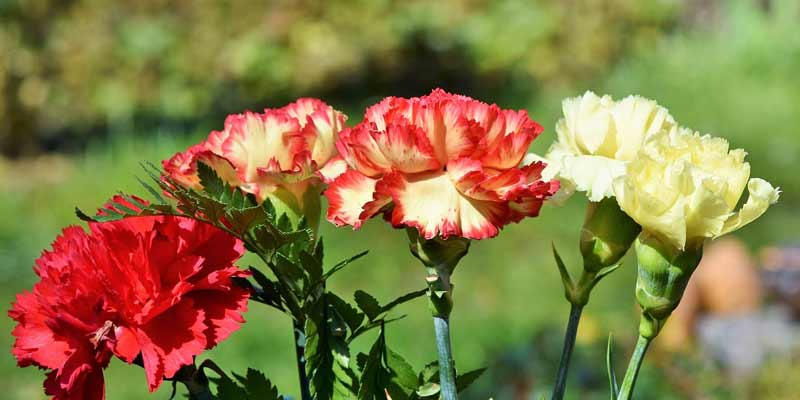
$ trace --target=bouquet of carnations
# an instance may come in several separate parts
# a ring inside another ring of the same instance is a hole
[[[778,200],[780,191],[762,179],[752,178],[743,149],[730,150],[727,141],[683,128],[656,102],[633,95],[618,101],[590,93],[563,101],[564,116],[555,127],[558,138],[544,157],[526,153],[543,128],[524,111],[510,110],[438,89],[426,96],[413,98],[388,97],[368,108],[362,120],[348,128],[345,115],[318,99],[300,99],[282,108],[232,115],[204,141],[157,165],[143,164],[148,179],[140,180],[148,199],[127,193],[117,195],[95,213],[76,212],[89,227],[68,226],[33,267],[40,279],[31,290],[18,295],[8,315],[15,320],[13,354],[21,368],[32,365],[47,370],[44,393],[61,400],[99,400],[105,398],[104,369],[115,358],[142,370],[151,392],[166,381],[186,392],[190,399],[280,399],[284,397],[262,372],[251,369],[236,374],[203,357],[203,352],[225,341],[242,325],[248,304],[285,313],[291,320],[302,400],[359,399],[453,399],[484,371],[458,369],[451,348],[450,317],[454,311],[453,272],[474,241],[495,238],[505,225],[537,216],[545,202],[560,204],[576,191],[585,193],[588,200],[579,246],[584,264],[579,278],[573,280],[555,248],[554,255],[571,308],[561,360],[552,399],[562,399],[580,316],[596,283],[617,269],[628,248],[635,247],[639,277],[631,293],[640,306],[639,340],[620,386],[610,368],[611,398],[630,399],[646,351],[680,301],[687,282],[700,261],[704,243],[753,222]],[[326,221],[356,229],[377,215],[406,233],[411,254],[421,262],[420,290],[381,302],[362,289],[343,297],[328,289],[327,281],[366,252],[333,264],[325,259],[319,229],[324,196],[327,200]],[[437,353],[434,361],[417,370],[387,344],[385,334],[394,306],[425,296],[433,319]],[[351,344],[370,331],[379,332],[368,353],[351,354]],[[255,254],[262,263],[244,269],[236,264],[246,251]],[[746,187],[750,196],[736,211]]]

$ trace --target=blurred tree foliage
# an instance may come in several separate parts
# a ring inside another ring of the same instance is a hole
[[[87,136],[104,132],[139,131],[178,124],[217,120],[226,113],[273,104],[304,94],[326,95],[350,104],[368,94],[420,94],[436,84],[481,94],[524,84],[527,92],[538,86],[559,85],[599,76],[624,52],[651,44],[680,18],[678,0],[537,0],[454,0],[393,2],[386,0],[271,1],[163,0],[113,1],[99,0],[0,0],[0,152],[14,157],[53,148],[63,149],[82,144]]]

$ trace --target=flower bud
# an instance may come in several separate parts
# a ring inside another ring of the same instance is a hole
[[[594,274],[599,273],[601,269],[614,265],[624,256],[641,230],[640,226],[619,208],[615,199],[611,198],[606,198],[598,202],[591,202],[587,209],[585,221],[581,232],[580,243],[580,248],[584,263],[584,270]]]
[[[653,235],[643,234],[635,241],[638,263],[638,275],[636,287],[636,298],[642,310],[642,316],[639,330],[640,336],[651,339],[657,336],[667,319],[679,303],[690,278],[702,258],[702,242],[696,242],[682,250],[671,245],[668,241]]]

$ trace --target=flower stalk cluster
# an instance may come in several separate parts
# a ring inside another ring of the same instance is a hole
[[[744,160],[745,152],[739,149],[731,150],[724,139],[699,134],[680,126],[668,112],[653,101],[634,96],[616,102],[610,97],[587,92],[582,97],[564,100],[564,118],[557,123],[558,140],[551,148],[546,158],[553,162],[548,174],[559,177],[567,191],[560,196],[561,200],[576,191],[584,191],[590,201],[580,241],[580,248],[584,263],[581,279],[574,283],[556,253],[557,263],[561,272],[567,298],[572,305],[562,359],[553,399],[563,398],[566,373],[582,308],[587,304],[591,290],[601,278],[617,268],[622,257],[634,243],[639,267],[635,295],[642,311],[639,333],[640,339],[621,389],[620,399],[629,399],[648,344],[657,336],[669,316],[678,305],[691,275],[701,260],[704,242],[733,231],[756,219],[778,200],[780,191],[762,179],[749,179],[750,167]],[[739,211],[734,211],[746,186],[751,195]]]
[[[459,391],[481,371],[458,375],[451,343],[451,318],[456,316],[452,275],[475,241],[496,237],[505,226],[538,216],[545,202],[561,203],[577,191],[586,193],[587,208],[577,247],[583,262],[576,280],[553,247],[570,312],[552,399],[562,400],[581,316],[596,285],[619,268],[631,246],[636,250],[638,276],[633,294],[641,309],[637,343],[617,399],[630,399],[648,348],[680,302],[689,279],[701,260],[705,242],[736,230],[760,217],[781,193],[764,179],[751,178],[743,149],[731,150],[725,139],[702,135],[682,126],[657,102],[633,95],[617,101],[590,92],[563,102],[564,117],[555,125],[558,138],[544,158],[525,153],[544,128],[522,110],[510,110],[438,89],[425,96],[409,98],[389,97],[367,108],[362,120],[347,128],[345,115],[318,99],[301,99],[283,107],[231,115],[202,142],[162,162],[163,171],[146,169],[156,183],[145,185],[155,201],[120,194],[94,216],[77,211],[90,230],[68,227],[36,262],[37,285],[18,296],[8,315],[16,321],[13,355],[21,367],[32,365],[48,370],[43,389],[56,400],[104,400],[104,370],[113,358],[144,368],[148,388],[153,392],[164,380],[183,383],[192,399],[243,397],[257,393],[280,399],[278,391],[258,370],[230,377],[208,359],[196,366],[196,358],[231,336],[244,322],[242,315],[251,300],[281,311],[291,317],[302,400],[397,398],[457,400]],[[327,280],[361,253],[326,270],[319,230],[324,196],[328,200],[326,219],[334,225],[357,228],[379,215],[395,228],[405,230],[411,254],[423,264],[426,287],[383,304],[361,289],[354,294],[355,306],[328,289]],[[438,361],[418,372],[388,346],[385,331],[393,307],[426,295],[433,322]],[[381,331],[369,352],[351,357],[350,343],[372,329]],[[247,249],[260,258],[268,272],[234,265]],[[220,377],[210,381],[204,371],[211,370]],[[750,195],[737,211],[745,188]]]

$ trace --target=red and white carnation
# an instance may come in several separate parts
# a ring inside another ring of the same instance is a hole
[[[367,109],[365,119],[355,127],[342,130],[336,143],[340,156],[331,160],[323,177],[330,183],[325,193],[329,201],[328,220],[337,225],[350,225],[357,228],[366,220],[382,212],[395,227],[414,227],[427,239],[452,236],[479,239],[494,237],[504,225],[538,214],[543,201],[558,191],[559,181],[545,181],[540,177],[545,164],[539,161],[522,167],[521,162],[530,144],[544,129],[530,118],[525,111],[506,110],[463,96],[450,94],[438,89],[427,96],[409,99],[390,97]]]
[[[194,189],[202,188],[197,173],[197,163],[201,162],[208,165],[226,182],[256,196],[257,200],[262,201],[279,190],[286,189],[300,201],[309,185],[321,185],[320,177],[324,172],[319,169],[336,155],[335,141],[346,120],[346,116],[318,99],[304,98],[281,108],[265,110],[261,113],[247,112],[227,116],[223,131],[213,131],[205,141],[162,162],[166,174],[182,185]]]
[[[79,227],[67,227],[53,244],[36,262],[35,272],[41,278],[32,291],[19,294],[8,315],[18,323],[13,332],[16,339],[12,352],[21,367],[33,365],[50,370],[44,384],[46,393],[60,400],[99,400],[105,397],[103,370],[114,355],[128,363],[141,362],[151,391],[156,389],[164,378],[171,378],[183,365],[193,364],[193,357],[223,341],[244,322],[242,314],[246,309],[250,292],[235,285],[232,278],[248,275],[233,264],[244,252],[243,243],[217,228],[188,218],[164,216],[130,218],[106,223],[90,223],[88,233]],[[129,208],[134,206],[117,197],[116,203]]]

